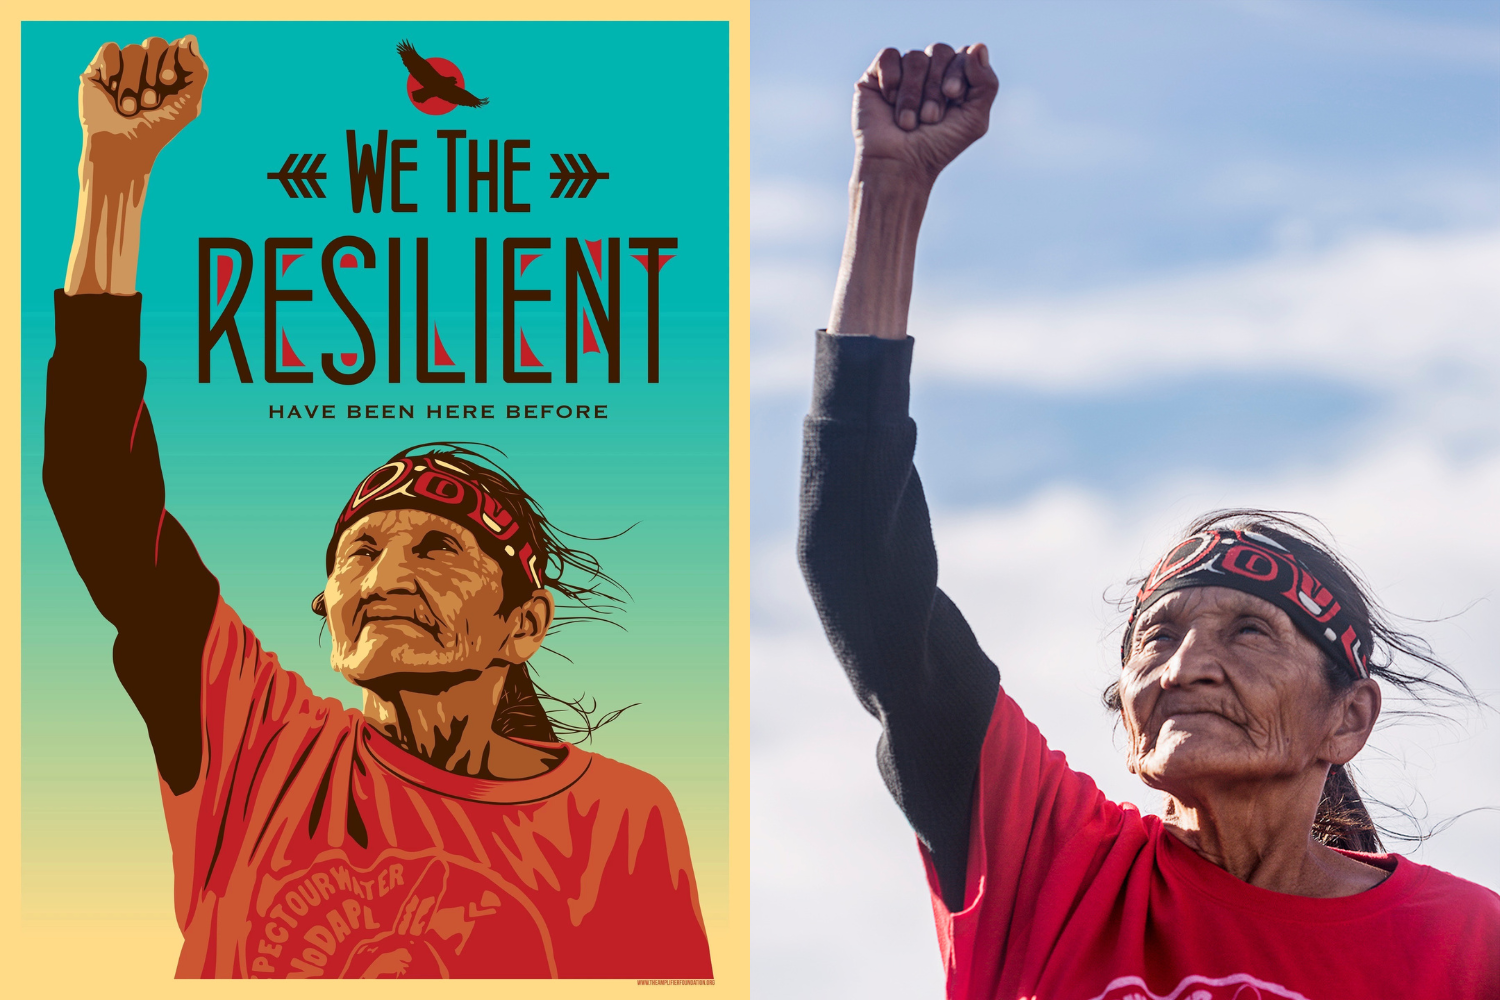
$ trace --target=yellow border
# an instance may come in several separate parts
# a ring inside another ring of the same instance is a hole
[[[535,2],[454,0],[443,8],[452,20],[712,20],[729,22],[730,126],[730,543],[728,555],[730,578],[729,920],[712,942],[716,979],[714,987],[638,987],[634,981],[475,981],[450,983],[440,989],[521,997],[594,997],[661,989],[720,997],[749,997],[749,271],[749,0],[558,0]],[[9,196],[0,207],[0,227],[8,236],[0,246],[0,289],[13,305],[0,324],[0,340],[10,361],[0,372],[0,395],[12,401],[0,413],[0,456],[12,473],[0,507],[9,556],[0,589],[0,655],[4,661],[0,722],[0,854],[9,861],[0,877],[0,933],[10,991],[22,996],[153,995],[165,989],[218,990],[219,984],[174,984],[157,977],[163,947],[174,957],[181,938],[174,924],[166,928],[145,924],[69,925],[68,941],[20,923],[20,486],[17,471],[20,466],[20,149],[15,139],[1,170]],[[254,6],[231,2],[211,8],[169,0],[148,10],[153,20],[410,20],[411,5],[380,1],[272,0]],[[9,56],[12,100],[0,102],[0,134],[19,137],[21,81],[19,50],[21,18],[56,20],[59,7],[28,1],[5,24],[4,50]],[[134,20],[146,13],[90,0],[67,4],[69,20]],[[310,991],[335,991],[354,986],[303,986]],[[412,989],[408,986],[375,986],[377,991]]]
[[[3,165],[4,189],[8,194],[0,205],[0,227],[7,237],[0,243],[0,295],[13,304],[0,321],[0,339],[7,362],[0,366],[0,397],[12,401],[0,410],[0,462],[7,470],[6,489],[0,502],[0,522],[4,527],[4,571],[0,575],[0,671],[4,686],[0,701],[0,783],[0,856],[8,861],[0,878],[0,897],[6,902],[0,931],[7,963],[22,969],[26,946],[19,933],[21,820],[20,815],[20,704],[21,686],[20,573],[21,551],[20,490],[20,184],[20,101],[0,104],[0,133],[12,137]],[[10,92],[20,95],[19,20],[6,21],[3,49],[9,68]]]

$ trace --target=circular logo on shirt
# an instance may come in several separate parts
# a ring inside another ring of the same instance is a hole
[[[1091,1000],[1309,1000],[1303,994],[1279,985],[1261,980],[1247,974],[1238,974],[1220,978],[1210,978],[1196,975],[1186,977],[1170,993],[1158,994],[1149,989],[1142,978],[1137,976],[1123,977],[1112,981],[1105,991]]]

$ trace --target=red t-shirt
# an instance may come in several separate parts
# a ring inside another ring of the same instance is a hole
[[[1002,690],[983,745],[974,797],[964,911],[953,914],[944,906],[931,863],[926,864],[950,997],[990,1000],[1273,1000],[1494,1000],[1500,996],[1500,896],[1478,885],[1394,855],[1350,855],[1392,872],[1383,883],[1353,896],[1320,899],[1278,893],[1249,885],[1203,859],[1134,805],[1110,802],[1087,776],[1072,771]]]
[[[647,773],[567,744],[545,744],[567,754],[555,770],[513,782],[482,780],[445,772],[402,750],[337,701],[315,697],[297,674],[284,670],[227,605],[219,601],[203,654],[203,767],[194,790],[177,797],[162,785],[174,856],[177,916],[185,936],[178,977],[341,978],[711,978],[710,957],[683,825],[668,789]]]

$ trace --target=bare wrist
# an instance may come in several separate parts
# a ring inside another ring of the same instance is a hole
[[[140,222],[149,174],[149,163],[133,162],[134,158],[117,158],[101,152],[99,144],[86,139],[79,169],[79,198],[74,239],[64,286],[66,294],[134,294],[139,244]]]
[[[141,139],[105,132],[85,133],[80,161],[80,175],[87,171],[93,171],[102,180],[106,179],[127,182],[131,179],[148,175],[155,159],[156,151],[142,146]]]
[[[930,186],[914,182],[909,174],[880,170],[866,171],[857,166],[850,185],[850,215],[841,267],[828,326],[829,332],[862,334],[891,339],[905,338],[916,247]]]
[[[127,145],[120,143],[115,137],[91,136],[85,138],[79,165],[80,185],[110,199],[125,198],[143,191],[152,166],[152,158],[141,156]]]
[[[881,157],[872,157],[859,152],[856,156],[850,182],[851,186],[860,185],[871,195],[890,201],[915,201],[925,205],[936,179],[936,175],[908,162]]]

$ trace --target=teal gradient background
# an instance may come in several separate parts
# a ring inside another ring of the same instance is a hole
[[[428,440],[484,441],[506,452],[505,466],[564,531],[613,539],[583,543],[630,592],[618,625],[579,623],[556,632],[533,665],[540,683],[561,696],[588,695],[606,709],[637,703],[588,747],[659,776],[672,791],[685,818],[709,928],[726,916],[728,772],[728,28],[722,23],[151,23],[26,24],[23,29],[23,856],[24,914],[31,919],[158,919],[171,910],[170,861],[149,742],[110,665],[113,630],[95,610],[71,563],[41,488],[45,371],[53,347],[51,297],[66,269],[75,218],[79,145],[76,78],[102,42],[196,34],[210,71],[201,113],[157,158],[145,210],[138,282],[144,297],[142,352],[171,511],[187,528],[231,607],[317,692],[357,706],[359,692],[328,668],[328,641],[308,602],[324,586],[323,555],[333,520],[355,484],[396,449]],[[579,383],[563,384],[564,238],[620,238],[622,382],[607,385],[604,355],[581,355]],[[237,320],[256,382],[240,384],[225,341],[214,349],[212,383],[197,382],[198,238],[235,236],[252,246],[255,271]],[[467,213],[465,143],[459,144],[459,213],[445,212],[446,146],[435,130],[456,128],[479,140],[530,139],[515,192],[531,213]],[[277,281],[285,288],[313,288],[313,302],[280,304],[277,319],[315,379],[311,385],[267,385],[262,379],[262,246],[268,237],[311,237],[315,245]],[[519,326],[555,381],[550,385],[506,384],[501,377],[501,240],[512,235],[552,238],[518,285],[552,290],[553,302],[518,305]],[[321,248],[345,233],[371,241],[378,266],[336,273],[376,337],[377,369],[362,386],[338,386],[318,370],[320,353],[359,350],[356,336],[322,285]],[[401,188],[417,213],[350,212],[344,130],[370,143],[380,129],[419,141]],[[395,44],[408,37],[424,56],[450,59],[489,106],[430,117],[408,103]],[[466,383],[427,386],[415,382],[415,237],[430,239],[430,315]],[[661,382],[645,383],[645,269],[630,258],[629,237],[676,236],[677,254],[661,272]],[[605,404],[607,420],[425,420],[428,404]],[[402,238],[403,383],[385,383],[386,245]],[[490,382],[473,384],[474,239],[489,238]],[[587,152],[609,176],[584,200],[549,199],[550,152]],[[325,152],[325,200],[292,200],[267,176],[293,152]],[[268,419],[269,405],[337,404],[335,420]],[[413,420],[346,419],[348,404],[412,405]],[[97,544],[110,545],[109,487],[101,483]],[[655,96],[665,52],[677,85],[669,105]],[[173,595],[154,595],[162,631],[174,628]]]

